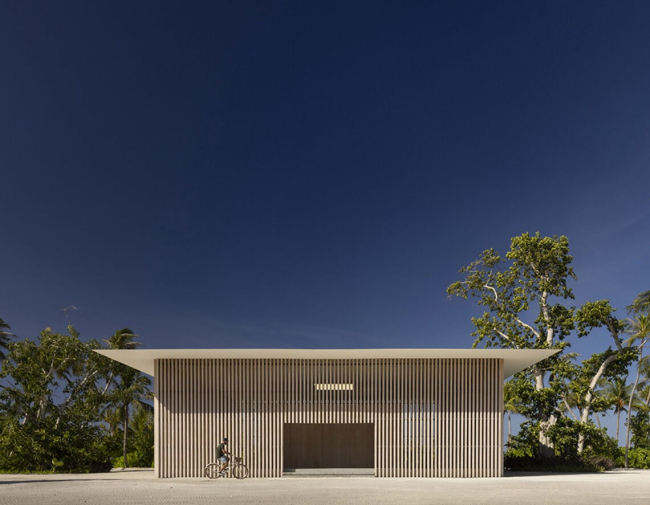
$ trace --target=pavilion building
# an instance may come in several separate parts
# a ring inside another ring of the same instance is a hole
[[[503,379],[554,354],[556,350],[458,349],[371,349],[349,350],[250,349],[161,350],[102,350],[97,352],[154,376],[155,475],[162,478],[202,477],[205,465],[215,459],[215,447],[224,436],[229,438],[229,451],[242,457],[252,477],[279,477],[300,469],[355,469],[382,477],[499,477],[503,475]]]

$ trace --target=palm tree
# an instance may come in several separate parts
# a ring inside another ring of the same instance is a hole
[[[639,395],[641,404],[646,408],[644,409],[650,410],[650,360],[647,355],[638,365],[640,371],[643,378],[644,386],[640,387]]]
[[[511,433],[511,414],[520,414],[521,400],[516,391],[515,384],[511,381],[504,384],[504,412],[507,413],[508,429],[508,442],[510,442],[512,436]]]
[[[102,340],[109,345],[109,349],[135,349],[143,344],[134,340],[139,338],[131,329],[127,328],[122,329],[118,330],[108,339]]]
[[[560,408],[564,414],[568,413],[577,422],[578,418],[574,412],[574,408],[578,410],[578,415],[581,415],[582,404],[581,381],[577,379],[569,382],[565,380],[563,390],[562,399],[563,407]]]
[[[626,407],[630,397],[632,386],[627,384],[625,378],[617,378],[612,382],[608,382],[605,387],[605,393],[609,404],[613,407],[616,414],[616,438],[618,444],[619,438],[620,416],[621,412],[628,412]]]
[[[632,304],[627,307],[628,314],[633,315],[650,315],[650,290],[641,293],[634,299]]]
[[[628,403],[628,418],[631,414],[634,400],[636,396],[636,391],[641,379],[641,371],[643,366],[644,360],[643,354],[645,346],[650,339],[650,314],[647,313],[650,308],[646,303],[645,309],[638,307],[643,307],[643,304],[637,304],[638,296],[634,304],[630,307],[635,307],[636,303],[638,308],[634,308],[630,311],[637,316],[628,320],[628,327],[626,331],[631,337],[626,341],[630,345],[638,342],[638,347],[639,356],[637,366],[637,372]],[[626,429],[625,469],[628,467],[628,457],[630,441],[630,424],[628,419]],[[643,293],[639,296],[645,295]]]
[[[585,392],[589,388],[590,382],[589,378],[579,376],[569,381],[565,379],[561,399],[562,403],[559,407],[562,413],[566,415],[570,415],[575,422],[580,422],[585,408]],[[589,416],[594,418],[598,428],[602,428],[599,414],[605,415],[605,409],[601,406],[603,402],[607,397],[607,393],[606,388],[608,383],[605,378],[601,377],[597,382],[595,388],[592,392],[592,402]]]
[[[3,350],[7,350],[8,346],[10,340],[14,335],[8,331],[11,327],[0,317],[0,362],[5,359],[6,356]]]
[[[638,392],[639,400],[639,408],[647,411],[650,411],[650,385],[646,383],[645,387],[639,388]]]
[[[123,432],[123,456],[124,468],[128,468],[127,447],[127,442],[129,426],[130,407],[143,408],[145,404],[144,400],[151,397],[150,387],[152,381],[136,370],[123,364],[115,364],[109,382],[114,376],[120,379],[113,392],[113,416],[120,416]],[[104,340],[108,345],[110,349],[134,349],[143,344],[134,340],[139,337],[129,328],[124,328],[115,332],[108,340]]]

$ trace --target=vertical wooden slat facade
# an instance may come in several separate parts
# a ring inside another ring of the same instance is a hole
[[[242,456],[253,477],[281,477],[283,473],[283,433],[286,424],[362,423],[374,425],[374,470],[377,477],[497,477],[503,475],[503,390],[504,370],[503,359],[273,359],[155,359],[155,464],[157,477],[201,477],[203,466],[214,459],[215,448],[222,436],[228,436],[231,453]],[[337,386],[352,384],[351,389]]]

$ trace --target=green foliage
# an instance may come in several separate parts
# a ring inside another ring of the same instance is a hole
[[[608,436],[606,430],[598,428],[590,422],[584,423],[572,420],[566,417],[560,417],[555,425],[549,428],[549,434],[555,445],[556,455],[564,459],[575,459],[579,456],[577,450],[577,442],[580,435],[585,436],[585,448],[584,457],[605,457],[614,460],[616,457],[618,449],[618,442],[613,438]]]
[[[9,332],[11,328],[1,317],[0,320],[0,363],[6,356],[3,350],[7,350],[8,345],[11,339],[14,335]]]
[[[571,265],[573,258],[569,253],[568,239],[564,236],[543,237],[526,233],[511,239],[510,249],[504,257],[493,249],[486,249],[478,259],[460,270],[462,278],[448,287],[448,296],[475,297],[483,312],[482,316],[471,318],[474,325],[474,347],[480,345],[520,349],[559,349],[558,353],[532,367],[513,381],[514,392],[519,400],[518,410],[532,422],[540,421],[538,453],[543,457],[570,451],[562,442],[575,439],[578,454],[586,449],[589,430],[583,427],[576,431],[563,423],[555,424],[553,437],[546,431],[564,411],[586,426],[591,413],[605,411],[611,407],[610,398],[597,392],[604,380],[616,380],[627,376],[630,365],[640,357],[645,340],[634,347],[632,339],[624,343],[621,337],[633,324],[615,317],[615,310],[607,300],[588,302],[578,309],[565,303],[574,298],[569,281],[578,280]],[[569,345],[567,339],[575,330],[578,337],[587,337],[595,328],[607,328],[614,344],[601,352],[595,353],[580,363],[572,362],[576,355],[563,354]],[[641,293],[629,309],[630,313],[644,315],[650,311],[650,294]],[[561,448],[553,450],[550,440],[555,436]]]
[[[129,462],[128,438],[130,433],[129,422],[131,415],[131,407],[135,408],[137,412],[141,410],[151,408],[144,400],[152,396],[150,391],[151,381],[135,369],[116,362],[113,367],[111,378],[115,378],[115,384],[111,396],[112,400],[110,406],[105,411],[105,417],[111,428],[111,433],[115,432],[117,425],[121,426],[123,442],[121,463],[123,468],[128,468]],[[128,328],[119,329],[110,339],[105,341],[111,349],[134,349],[142,344],[134,340],[138,337]],[[143,459],[136,455],[139,461]]]
[[[563,389],[563,383],[555,376],[551,377],[548,387],[541,389],[535,388],[535,378],[532,370],[525,370],[514,375],[508,383],[509,394],[517,398],[517,412],[521,414],[531,421],[538,421],[549,417],[558,410],[558,405]]]
[[[521,426],[520,432],[509,442],[505,457],[506,467],[512,470],[542,471],[566,471],[570,472],[597,471],[613,468],[618,453],[618,449],[616,440],[608,436],[605,430],[597,428],[591,423],[581,423],[565,417],[559,417],[556,423],[548,427],[547,434],[553,443],[556,457],[552,460],[543,459],[538,457],[537,450],[540,423],[524,422]],[[578,439],[581,434],[586,438],[586,449],[581,456],[578,452]]]
[[[524,406],[518,390],[520,388],[515,378],[509,381],[504,384],[504,411],[514,413],[520,413]]]
[[[628,456],[628,466],[632,468],[643,469],[650,469],[650,448],[635,447],[635,448],[630,449]],[[621,467],[624,466],[624,455],[622,452],[617,461],[617,466]]]
[[[633,468],[642,469],[650,469],[650,449],[644,448],[635,448],[630,451],[628,462],[629,466]]]
[[[128,463],[131,467],[144,468],[149,468],[153,467],[154,461],[154,429],[152,412],[142,409],[132,418],[129,441],[131,450],[128,453]],[[124,467],[124,459],[122,455],[113,460],[114,467]]]
[[[525,421],[521,424],[519,433],[511,438],[507,445],[506,458],[525,459],[533,459],[537,457],[538,451],[539,427],[539,422],[534,423],[530,421]]]
[[[630,417],[629,423],[632,434],[631,442],[634,448],[646,449],[650,450],[650,413],[646,410],[642,410]]]
[[[614,310],[607,299],[594,302],[586,302],[581,308],[577,310],[575,315],[577,326],[577,333],[579,337],[583,337],[589,334],[592,329],[602,327],[607,327],[611,333],[619,334],[625,330],[626,326],[625,322],[613,317]]]
[[[650,289],[637,295],[631,305],[626,308],[629,314],[638,316],[643,315],[650,315]]]
[[[4,386],[0,393],[0,402],[3,412],[0,436],[0,469],[16,471],[87,471],[91,468],[109,464],[109,455],[97,450],[101,442],[102,428],[98,423],[98,411],[102,401],[97,386],[105,363],[92,349],[99,347],[97,342],[81,342],[71,327],[68,335],[54,333],[49,328],[41,332],[38,341],[25,340],[8,344],[9,352],[0,372],[0,379],[4,380]]]
[[[487,308],[482,316],[471,318],[477,330],[471,334],[476,338],[474,346],[483,343],[488,347],[495,346],[507,348],[561,348],[553,339],[563,340],[573,329],[573,309],[551,303],[549,298],[573,299],[573,294],[566,281],[576,278],[571,266],[572,258],[569,254],[567,237],[541,237],[539,233],[532,236],[526,233],[521,236],[512,238],[510,250],[503,259],[494,249],[484,250],[479,259],[460,270],[464,279],[450,285],[447,290],[448,296],[477,297],[479,305]]]
[[[8,352],[0,373],[0,471],[23,472],[78,472],[111,470],[111,459],[121,452],[121,444],[115,444],[102,415],[115,401],[124,404],[126,393],[118,388],[121,384],[114,362],[94,352],[101,345],[96,341],[81,341],[75,329],[69,325],[67,334],[55,333],[49,328],[41,332],[37,341],[27,339],[7,344]],[[140,446],[136,451],[146,455],[144,439],[148,436],[153,446],[153,431],[143,423]],[[138,372],[134,372],[130,384],[149,385],[148,379],[144,382]]]

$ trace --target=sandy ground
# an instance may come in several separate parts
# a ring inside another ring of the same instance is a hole
[[[597,474],[561,474],[545,475],[526,473],[513,473],[501,479],[387,479],[338,477],[314,478],[224,480],[188,479],[155,479],[151,470],[118,470],[107,474],[63,475],[0,475],[0,504],[17,504],[34,505],[57,504],[129,505],[138,504],[190,504],[195,505],[223,503],[295,505],[326,504],[470,504],[520,505],[525,504],[601,504],[650,505],[650,471],[639,470],[615,471]]]

